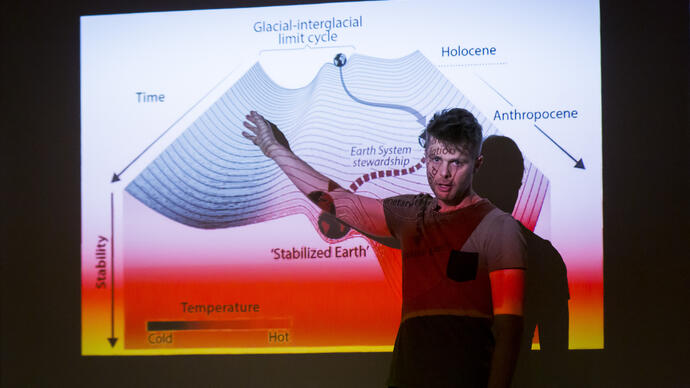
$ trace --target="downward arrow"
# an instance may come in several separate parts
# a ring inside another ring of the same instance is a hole
[[[113,348],[118,340],[115,336],[114,331],[114,304],[115,282],[115,274],[114,259],[115,255],[114,244],[114,196],[111,192],[111,235],[110,239],[111,247],[111,264],[110,268],[111,278],[111,334],[108,341]],[[114,176],[114,180],[115,178],[118,176]]]
[[[563,152],[571,159],[575,162],[574,168],[585,169],[584,162],[583,164],[583,159],[581,158],[577,160],[554,140],[540,128],[535,124],[534,123],[534,127],[538,130],[553,143]]]
[[[186,116],[204,100],[208,96],[217,88],[237,70],[237,67],[236,67],[222,79],[192,106],[155,139],[149,144],[132,160],[119,172],[114,172],[111,179],[111,183],[120,181],[120,177],[139,159],[155,144],[169,132],[173,128]]]

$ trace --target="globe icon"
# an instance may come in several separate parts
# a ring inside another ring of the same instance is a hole
[[[334,65],[338,67],[341,67],[345,65],[347,61],[345,54],[341,53],[340,53],[336,55],[333,60]]]
[[[329,238],[334,239],[338,239],[343,237],[349,232],[350,228],[346,225],[342,223],[329,213],[322,212],[318,220],[318,225],[320,230],[323,235]]]

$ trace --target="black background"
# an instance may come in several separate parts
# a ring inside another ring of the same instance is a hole
[[[31,2],[3,1],[2,6],[2,176],[2,229],[0,245],[2,278],[2,363],[0,371],[2,386],[104,386],[383,387],[390,357],[389,353],[231,356],[87,357],[80,356],[80,174],[79,16],[89,14],[217,8],[303,3],[299,1],[129,1],[78,1],[72,3],[39,1]],[[690,173],[688,130],[688,1],[614,1],[606,0],[601,3],[604,191],[605,351],[569,351],[566,375],[559,386],[664,387],[690,386],[689,291],[690,202],[688,188]],[[537,356],[531,366],[539,373],[540,362]]]

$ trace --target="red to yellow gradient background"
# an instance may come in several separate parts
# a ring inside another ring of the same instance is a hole
[[[270,248],[312,247],[320,249],[328,247],[304,216],[298,215],[232,230],[207,231],[190,228],[163,218],[125,193],[123,200],[123,221],[118,230],[122,240],[116,247],[115,290],[113,295],[109,281],[106,288],[96,288],[93,250],[85,249],[82,262],[82,351],[84,355],[344,352],[391,351],[400,318],[400,298],[394,273],[396,254],[360,236],[355,236],[334,244],[345,248],[363,246],[368,254],[358,257],[321,259],[276,260]],[[570,322],[570,349],[595,349],[603,347],[603,290],[600,254],[584,249],[582,256],[568,262]],[[183,312],[182,302],[192,305],[200,304],[227,305],[244,304],[259,305],[258,312]],[[235,329],[149,330],[148,322],[215,322]],[[113,347],[108,340],[111,334],[118,339]]]

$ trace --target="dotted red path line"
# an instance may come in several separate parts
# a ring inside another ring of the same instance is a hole
[[[425,158],[422,158],[420,162],[415,165],[408,168],[400,169],[386,170],[382,170],[369,173],[357,178],[349,187],[354,192],[365,183],[378,178],[401,176],[413,173],[417,170],[421,169],[423,163],[425,163]]]

